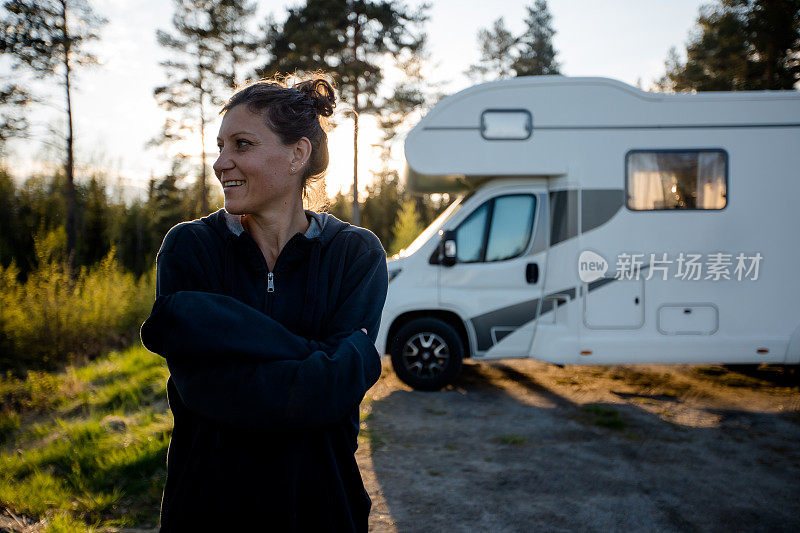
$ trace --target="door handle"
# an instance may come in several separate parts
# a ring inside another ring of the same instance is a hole
[[[539,274],[539,269],[537,263],[530,263],[526,265],[526,281],[531,284],[535,284],[538,282]]]

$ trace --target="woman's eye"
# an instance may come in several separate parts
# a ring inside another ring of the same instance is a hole
[[[236,142],[237,149],[238,148],[244,148],[245,146],[249,146],[251,143],[249,141],[242,139],[238,139]]]

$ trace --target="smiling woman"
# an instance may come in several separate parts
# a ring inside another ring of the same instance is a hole
[[[161,531],[318,531],[366,531],[371,501],[364,488],[354,455],[357,445],[360,400],[379,377],[381,365],[375,342],[388,283],[385,253],[376,235],[326,214],[303,209],[303,197],[309,183],[321,177],[329,163],[324,119],[332,114],[335,98],[331,84],[318,76],[291,87],[274,80],[260,81],[237,92],[227,103],[218,136],[219,156],[213,168],[224,189],[226,207],[206,217],[174,226],[167,234],[157,257],[157,300],[141,332],[145,347],[165,357],[171,374],[166,388],[175,423],[167,460],[168,473],[161,509]]]
[[[217,142],[221,153],[213,166],[225,194],[225,208],[229,213],[238,214],[272,208],[272,204],[291,201],[301,188],[301,178],[296,172],[298,167],[304,166],[311,150],[309,141],[305,138],[292,145],[284,145],[276,133],[266,126],[261,117],[242,106],[236,106],[225,115]]]

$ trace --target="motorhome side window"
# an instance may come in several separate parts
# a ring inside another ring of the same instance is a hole
[[[463,263],[486,262],[500,261],[517,257],[525,251],[531,238],[535,207],[535,199],[533,195],[522,194],[503,196],[491,199],[480,206],[463,221],[456,230],[456,247],[457,261]]]
[[[727,196],[727,154],[722,150],[686,150],[652,151],[634,150],[626,154],[626,173],[627,205],[630,210],[706,210],[721,209],[725,207]]]

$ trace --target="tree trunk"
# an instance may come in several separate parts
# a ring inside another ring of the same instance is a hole
[[[353,188],[353,206],[351,223],[357,226],[361,225],[358,195],[358,149],[357,145],[358,137],[358,122],[360,110],[359,103],[359,77],[357,74],[354,78],[354,99],[353,103],[354,123],[354,137]],[[354,27],[352,53],[353,51],[353,61],[357,65],[357,53],[359,45],[359,40],[360,26],[357,15],[356,21]]]
[[[357,110],[354,113],[354,143],[353,147],[354,151],[353,172],[353,210],[351,223],[356,226],[360,225],[360,207],[358,199],[358,150],[357,146],[358,136],[358,126],[359,116]],[[356,90],[356,101],[358,94],[358,90]]]
[[[204,81],[201,61],[198,61],[198,67],[199,79],[200,83],[199,94],[200,124],[201,148],[201,167],[200,180],[201,210],[202,208],[201,216],[206,216],[209,212],[208,197],[206,187],[206,166],[205,137],[204,95],[205,93],[203,86]]]
[[[67,23],[67,9],[66,0],[61,0],[64,44],[64,82],[66,101],[67,120],[66,157],[65,171],[66,179],[66,234],[67,238],[66,247],[67,259],[71,276],[75,263],[76,227],[76,214],[74,180],[73,128],[71,105],[70,65],[69,61],[70,51],[70,40]]]

